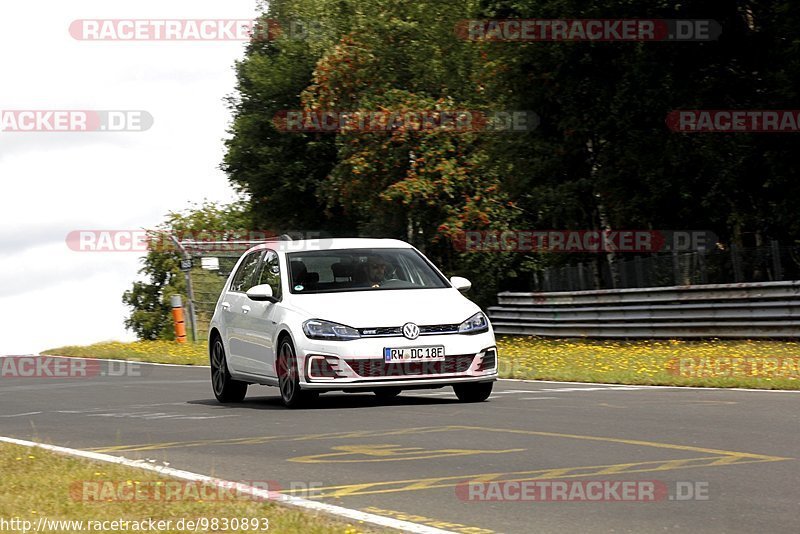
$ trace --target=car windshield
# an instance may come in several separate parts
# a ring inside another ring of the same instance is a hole
[[[290,268],[290,289],[292,293],[327,293],[336,292],[442,288],[448,287],[447,281],[429,265],[427,261],[414,249],[342,249],[291,253],[287,255]]]

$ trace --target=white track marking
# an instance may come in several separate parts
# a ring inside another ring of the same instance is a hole
[[[0,418],[10,418],[27,416],[40,414],[43,412],[37,411],[33,412],[30,412],[18,414],[4,415],[0,415]]]
[[[518,382],[534,384],[563,384],[593,386],[628,387],[635,387],[641,390],[649,389],[660,390],[665,390],[669,389],[676,390],[725,391],[746,391],[751,392],[800,394],[800,390],[773,390],[746,388],[723,388],[690,386],[670,386],[648,385],[633,385],[602,383],[582,382],[560,381],[533,380],[527,379],[507,379],[503,378],[498,380],[502,382]]]
[[[209,365],[172,364],[141,361],[120,359],[104,358],[100,358],[82,357],[40,354],[35,356],[72,359],[70,358],[83,359],[88,359],[97,361],[116,362],[124,362],[148,365],[168,367],[183,367],[203,369],[210,369]],[[0,358],[6,357],[8,356],[0,356]]]
[[[167,419],[180,420],[202,420],[233,417],[238,417],[238,414],[210,415],[202,415],[182,414],[158,412],[109,412],[105,413],[90,413],[84,414],[88,417],[128,418],[151,420]]]
[[[152,471],[178,479],[209,484],[217,487],[234,488],[241,493],[287,505],[346,518],[413,533],[424,534],[453,534],[452,532],[407,521],[403,521],[325,503],[307,500],[302,498],[270,491],[240,483],[233,482],[187,471],[136,461],[121,457],[16,439],[8,437],[0,436],[0,442],[29,447],[36,447],[62,454]]]
[[[548,392],[586,392],[609,391],[638,391],[642,389],[638,387],[586,387],[584,388],[550,388],[537,390],[535,391]]]
[[[684,390],[728,391],[741,391],[775,393],[789,393],[800,394],[800,390],[773,390],[746,388],[722,388],[690,386],[671,386],[649,385],[630,386],[640,389],[658,389],[663,390],[667,389]],[[498,382],[516,382],[538,384],[567,384],[601,386],[615,386],[619,387],[626,386],[623,384],[601,383],[586,382],[558,381],[499,378]],[[203,365],[171,364],[115,359],[95,358],[88,358],[100,361],[112,361],[116,362],[123,361],[147,365],[170,367],[180,367],[200,369],[209,369],[211,366]],[[40,355],[45,357],[74,358],[72,357],[53,355]],[[0,358],[9,357],[11,356],[0,355]]]

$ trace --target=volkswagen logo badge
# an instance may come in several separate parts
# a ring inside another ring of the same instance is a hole
[[[404,337],[410,340],[413,340],[419,337],[420,333],[420,329],[416,324],[412,323],[407,323],[403,326],[402,330]]]

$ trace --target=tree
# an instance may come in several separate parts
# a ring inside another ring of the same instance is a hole
[[[243,202],[226,205],[205,202],[180,212],[169,212],[164,222],[150,233],[150,249],[142,261],[143,265],[139,272],[145,279],[134,282],[131,289],[123,293],[122,302],[131,308],[131,314],[125,321],[125,326],[143,340],[174,339],[170,300],[173,295],[181,295],[186,303],[186,288],[184,275],[180,268],[180,255],[167,236],[190,237],[195,239],[232,240],[247,233],[252,224],[248,205]]]
[[[712,230],[725,242],[754,245],[770,238],[797,239],[800,227],[792,199],[800,190],[797,167],[791,163],[797,142],[790,134],[675,134],[664,125],[668,112],[681,109],[796,109],[800,61],[800,10],[789,1],[720,0],[700,1],[588,0],[274,0],[264,16],[315,21],[321,31],[305,38],[250,43],[245,59],[237,65],[237,96],[231,100],[236,115],[224,165],[232,182],[250,195],[255,221],[281,228],[310,228],[409,239],[454,272],[479,268],[482,288],[524,287],[527,274],[544,266],[575,261],[605,261],[602,256],[518,254],[483,257],[455,252],[446,240],[464,229],[637,229]],[[620,42],[543,42],[521,43],[470,42],[459,38],[454,28],[466,18],[610,18],[716,19],[724,30],[719,41],[684,43]],[[542,119],[538,130],[504,135],[416,131],[400,128],[388,132],[286,133],[275,128],[274,114],[287,110],[400,112],[450,109],[535,111]]]
[[[779,207],[782,188],[796,189],[795,171],[783,166],[798,143],[792,136],[673,134],[663,125],[668,112],[679,109],[791,109],[798,90],[797,27],[800,11],[789,2],[716,1],[650,2],[638,1],[515,0],[482,2],[484,17],[643,18],[715,19],[724,29],[719,41],[691,43],[622,43],[560,42],[503,44],[482,43],[487,58],[481,77],[491,98],[512,108],[535,109],[542,117],[542,126],[529,136],[519,136],[496,148],[497,162],[510,170],[505,188],[529,215],[531,224],[587,228],[603,226],[603,215],[614,228],[687,228],[712,230],[725,239],[741,241],[743,231],[755,232],[770,228],[797,228],[796,218]]]
[[[724,29],[719,41],[690,43],[594,43],[588,42],[478,43],[487,57],[480,76],[489,98],[507,107],[536,110],[542,118],[541,128],[532,134],[509,139],[489,150],[496,165],[507,170],[504,189],[525,212],[528,224],[534,228],[699,229],[714,231],[725,242],[757,244],[769,232],[774,238],[797,234],[797,219],[787,201],[800,187],[796,170],[786,166],[796,141],[791,135],[725,134],[674,134],[664,126],[668,112],[679,109],[792,109],[797,92],[798,66],[797,51],[799,10],[788,2],[717,1],[649,2],[638,1],[515,0],[482,2],[483,16],[495,18],[646,18],[715,19]],[[554,258],[556,262],[575,258]]]
[[[225,144],[227,148],[222,167],[235,187],[249,196],[255,225],[276,233],[308,230],[347,233],[352,229],[351,221],[334,211],[325,211],[324,202],[318,199],[317,190],[332,168],[336,153],[334,140],[331,136],[308,134],[286,134],[277,130],[274,120],[279,113],[300,108],[300,93],[310,84],[312,73],[318,59],[338,31],[336,24],[349,19],[347,3],[330,0],[279,0],[271,2],[262,19],[278,22],[284,31],[276,39],[255,39],[247,47],[244,59],[236,64],[237,84],[235,93],[228,100],[234,119]]]

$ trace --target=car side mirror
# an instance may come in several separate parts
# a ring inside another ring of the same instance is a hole
[[[472,286],[471,282],[467,279],[462,277],[455,276],[450,279],[450,281],[454,288],[463,293],[469,291]]]
[[[274,303],[278,301],[274,296],[271,286],[268,284],[261,284],[263,285],[258,285],[251,288],[246,292],[247,297],[251,300],[261,302],[266,301]]]

